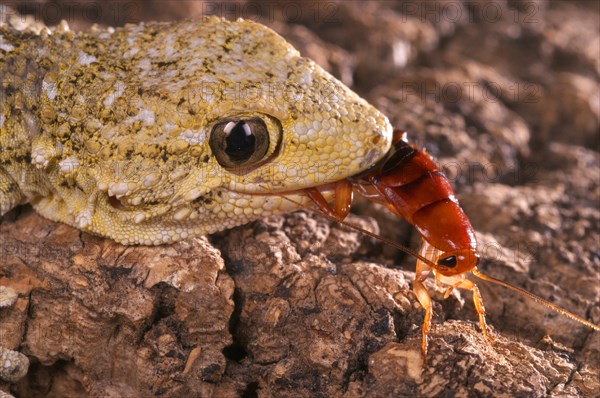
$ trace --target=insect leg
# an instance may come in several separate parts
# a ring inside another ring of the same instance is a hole
[[[423,282],[429,275],[432,269],[430,265],[419,259],[417,259],[415,274],[415,278],[413,281],[413,291],[422,307],[425,309],[425,315],[422,327],[422,346],[423,366],[427,365],[428,336],[431,326],[433,311],[431,299],[429,294],[423,283]],[[430,245],[427,241],[424,240],[420,249],[419,254],[428,260],[434,261],[438,251]]]
[[[488,330],[486,321],[485,316],[485,310],[480,292],[476,285],[472,281],[465,279],[455,286],[455,287],[471,291],[473,296],[473,300],[476,311],[478,315],[479,321],[480,326],[485,337],[493,344],[495,341],[491,335]]]
[[[353,187],[350,181],[345,179],[335,183],[335,191],[334,204],[333,208],[335,212],[342,220],[345,219],[349,212],[353,196]]]
[[[345,219],[349,212],[352,199],[352,183],[345,179],[335,183],[335,194],[333,207],[330,205],[317,188],[307,188],[303,190],[309,198],[316,204],[320,211],[331,217],[335,218],[336,220],[341,221]]]
[[[427,364],[428,335],[430,330],[433,310],[430,296],[424,285],[421,280],[417,277],[413,282],[413,290],[418,300],[421,305],[425,310],[425,316],[423,321],[422,330],[422,347],[423,365],[426,366]]]

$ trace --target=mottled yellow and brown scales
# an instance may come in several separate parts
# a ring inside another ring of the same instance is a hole
[[[127,244],[163,244],[236,226],[271,214],[289,211],[298,206],[276,194],[337,181],[366,169],[383,156],[390,147],[392,129],[386,117],[310,60],[302,57],[290,44],[265,26],[246,20],[228,21],[213,16],[200,21],[131,25],[116,29],[99,29],[76,35],[64,24],[54,29],[39,27],[37,32],[5,24],[0,30],[0,73],[2,104],[0,112],[0,195],[1,215],[18,204],[29,203],[43,216]],[[221,143],[208,139],[215,126],[247,121],[262,133],[255,145],[259,156],[236,158],[233,167],[217,158]],[[306,196],[289,194],[298,203],[307,203]]]

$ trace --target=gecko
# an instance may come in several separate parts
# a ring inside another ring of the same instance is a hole
[[[293,211],[310,201],[301,191],[316,186],[326,199],[331,197],[331,183],[364,171],[384,156],[392,145],[392,127],[384,115],[311,60],[304,57],[272,29],[248,20],[230,21],[214,16],[194,21],[131,24],[120,28],[95,28],[83,33],[72,32],[65,21],[53,28],[27,22],[3,10],[0,19],[0,217],[18,205],[29,204],[42,216],[127,245],[161,245],[230,228],[270,215]],[[0,349],[5,364],[1,377],[27,368],[14,351]]]
[[[312,61],[301,56],[287,41],[265,26],[247,20],[227,21],[216,16],[201,20],[169,23],[145,23],[118,28],[96,29],[80,34],[73,33],[64,22],[55,29],[43,28],[37,34],[7,26],[0,28],[0,71],[2,106],[0,110],[0,214],[5,214],[15,206],[28,203],[42,216],[112,240],[125,245],[160,245],[229,228],[273,214],[292,211],[308,200],[297,192],[306,187],[321,187],[326,195],[327,185],[365,170],[385,155],[391,145],[392,129],[388,118]],[[297,203],[282,199],[282,192]]]

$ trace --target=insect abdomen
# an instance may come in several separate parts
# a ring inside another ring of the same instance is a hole
[[[454,191],[443,171],[431,158],[427,153],[414,147],[402,140],[397,140],[393,145],[388,157],[374,169],[361,177],[367,184],[359,184],[358,187],[362,194],[374,201],[384,204],[394,213],[402,217],[417,228],[421,235],[435,247],[446,252],[473,247],[475,240],[471,224],[456,200]]]

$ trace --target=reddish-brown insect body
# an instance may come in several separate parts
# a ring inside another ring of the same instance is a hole
[[[404,133],[396,130],[392,149],[388,153],[386,159],[374,168],[352,179],[357,192],[371,200],[385,205],[388,209],[416,227],[424,239],[437,249],[444,253],[445,275],[466,273],[476,265],[478,256],[476,252],[477,244],[471,223],[460,207],[450,184],[440,167],[424,152],[413,147],[404,140]]]
[[[417,257],[417,262],[413,290],[425,313],[422,331],[422,346],[423,360],[426,365],[428,338],[433,311],[431,299],[423,281],[432,273],[438,287],[445,286],[445,298],[456,288],[472,291],[474,304],[482,331],[490,341],[495,342],[487,330],[484,305],[478,288],[467,276],[469,272],[481,279],[501,285],[524,295],[596,330],[600,330],[599,326],[566,311],[524,290],[479,272],[476,267],[479,259],[475,234],[468,218],[459,205],[450,183],[441,169],[427,153],[407,143],[404,132],[395,130],[392,147],[385,157],[372,168],[358,175],[334,184],[334,202],[332,207],[316,187],[303,190],[324,214],[339,221],[343,220],[349,212],[353,190],[374,202],[382,204],[414,226],[422,234],[423,242],[418,254],[406,248],[399,248]],[[351,224],[344,223],[356,229],[361,229]]]

